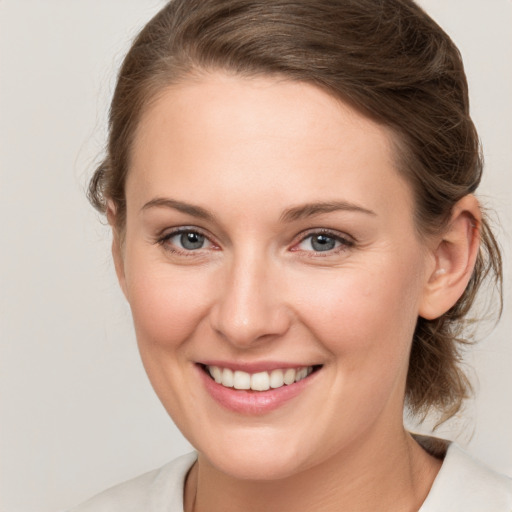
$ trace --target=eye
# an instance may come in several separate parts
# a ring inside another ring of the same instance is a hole
[[[333,237],[322,234],[313,234],[315,235],[310,235],[303,240],[298,246],[303,250],[308,250],[312,249],[319,252],[328,251],[333,249],[337,247],[340,243]]]
[[[162,237],[159,241],[165,248],[175,252],[191,252],[212,247],[212,244],[206,236],[196,230],[190,229],[179,229],[179,230],[171,232]]]
[[[196,250],[204,247],[206,239],[203,235],[195,232],[190,231],[173,236],[170,240],[172,241],[176,239],[173,243],[177,244],[178,240],[182,248],[189,250]]]
[[[353,245],[352,241],[339,235],[328,232],[315,232],[307,235],[294,247],[293,251],[301,251],[321,253],[322,252],[326,253],[331,252],[335,253]]]

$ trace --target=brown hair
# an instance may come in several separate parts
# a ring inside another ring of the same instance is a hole
[[[467,83],[460,54],[447,34],[411,0],[172,0],[148,23],[135,40],[122,65],[110,110],[108,146],[106,156],[90,181],[89,198],[98,211],[106,212],[107,198],[115,202],[117,228],[123,230],[125,219],[125,181],[130,165],[130,150],[139,119],[147,104],[168,86],[201,71],[220,70],[244,76],[273,75],[317,85],[377,121],[392,128],[397,140],[398,167],[412,186],[416,201],[416,224],[421,235],[436,232],[444,227],[456,202],[466,195],[474,192],[480,182],[483,165],[478,136],[469,114]],[[456,413],[472,388],[460,366],[462,349],[469,340],[463,334],[468,314],[484,278],[489,277],[501,294],[502,271],[500,251],[485,216],[481,226],[481,247],[473,274],[465,293],[447,313],[435,320],[418,319],[412,345],[406,391],[407,404],[411,412],[422,417],[434,407],[444,420]]]

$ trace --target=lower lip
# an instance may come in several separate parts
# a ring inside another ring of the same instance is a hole
[[[238,390],[226,387],[216,382],[198,365],[197,367],[206,389],[212,398],[223,407],[231,411],[242,414],[251,415],[259,415],[274,411],[298,395],[314,381],[319,371],[314,372],[307,377],[295,383],[266,391]]]

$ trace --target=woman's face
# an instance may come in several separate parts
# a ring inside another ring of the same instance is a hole
[[[143,362],[156,393],[185,436],[215,468],[237,477],[263,479],[283,477],[348,452],[371,438],[388,439],[402,428],[402,410],[410,345],[433,258],[415,235],[412,192],[396,170],[389,132],[312,85],[268,78],[247,79],[217,73],[167,89],[143,115],[135,140],[127,185],[127,219],[124,243],[116,258],[121,283],[131,307]]]

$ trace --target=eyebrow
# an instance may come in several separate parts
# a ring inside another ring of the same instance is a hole
[[[215,215],[204,208],[168,198],[155,198],[144,204],[140,211],[143,211],[155,207],[162,207],[171,208],[186,214],[205,220],[212,222],[215,221]]]
[[[352,203],[344,201],[330,201],[324,202],[309,203],[290,208],[283,212],[280,218],[281,222],[291,222],[318,215],[338,211],[343,211],[363,213],[367,215],[376,216],[377,214],[373,211]]]
[[[376,216],[375,212],[358,205],[345,201],[331,201],[327,202],[317,202],[300,205],[285,210],[280,217],[281,222],[287,223],[318,215],[338,211],[344,211],[362,213],[367,215]],[[159,198],[157,197],[144,204],[140,211],[155,207],[162,207],[171,208],[194,217],[213,222],[216,220],[215,215],[206,209],[202,207],[179,201],[169,198]]]

